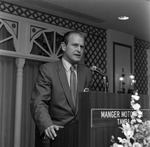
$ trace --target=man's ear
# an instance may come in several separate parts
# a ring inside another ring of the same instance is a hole
[[[66,45],[65,42],[62,42],[61,45],[63,51],[67,50],[66,49]]]

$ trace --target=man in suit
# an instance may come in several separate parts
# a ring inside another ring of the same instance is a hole
[[[64,34],[64,39],[61,45],[63,51],[63,55],[62,59],[56,62],[43,64],[40,68],[33,90],[30,104],[31,108],[31,113],[36,125],[36,147],[49,147],[50,139],[54,140],[57,135],[57,130],[67,125],[72,123],[77,120],[78,104],[78,93],[83,91],[85,87],[86,88],[90,87],[92,83],[92,75],[90,69],[84,65],[79,63],[83,55],[84,49],[84,36],[79,32],[75,31],[71,31]],[[72,90],[71,78],[72,79],[71,71],[70,67],[73,66],[73,70],[75,82],[75,86]],[[72,91],[74,91],[73,95]]]

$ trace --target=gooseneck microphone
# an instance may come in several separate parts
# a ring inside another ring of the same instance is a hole
[[[108,82],[108,77],[106,73],[101,69],[95,66],[93,66],[92,65],[91,70],[98,73],[103,76],[104,84],[105,88],[105,92],[109,91],[108,90],[109,83]]]
[[[95,66],[93,66],[92,65],[91,70],[97,72],[103,76],[107,76],[107,74],[101,69]]]

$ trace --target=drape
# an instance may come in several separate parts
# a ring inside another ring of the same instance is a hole
[[[5,57],[1,57],[0,55],[0,147],[13,147],[14,141],[14,133],[15,113],[15,104],[16,98],[15,100],[16,88],[16,70],[15,58]],[[26,60],[25,67],[24,65],[23,72],[23,85],[22,104],[21,133],[21,147],[34,147],[34,131],[35,125],[31,116],[30,109],[30,100],[31,94],[35,79],[37,75],[39,67],[41,64],[41,62]]]
[[[15,95],[16,89],[16,69],[15,58],[0,56],[0,147],[9,147],[13,145],[14,143],[14,134],[15,108],[15,103],[16,99]],[[6,41],[3,41],[7,38],[11,36],[11,35],[6,29],[3,25],[2,28],[0,30],[0,41],[2,41],[2,43],[0,43],[0,49],[14,51],[13,41],[12,38]]]
[[[35,125],[31,116],[30,107],[30,100],[32,91],[34,84],[34,82],[36,78],[38,72],[39,66],[43,63],[36,61],[26,60],[25,65],[23,71],[23,84],[22,107],[22,115],[21,136],[21,147],[34,147],[35,129]]]
[[[15,98],[16,86],[15,88],[16,82],[16,70],[15,59],[13,58],[4,57],[0,56],[0,146],[3,147],[9,147],[13,145],[14,135],[14,129],[15,107]]]

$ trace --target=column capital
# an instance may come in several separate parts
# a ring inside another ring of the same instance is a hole
[[[22,68],[23,68],[23,67],[25,63],[25,59],[21,58],[16,58],[16,65],[18,69],[19,67]]]

